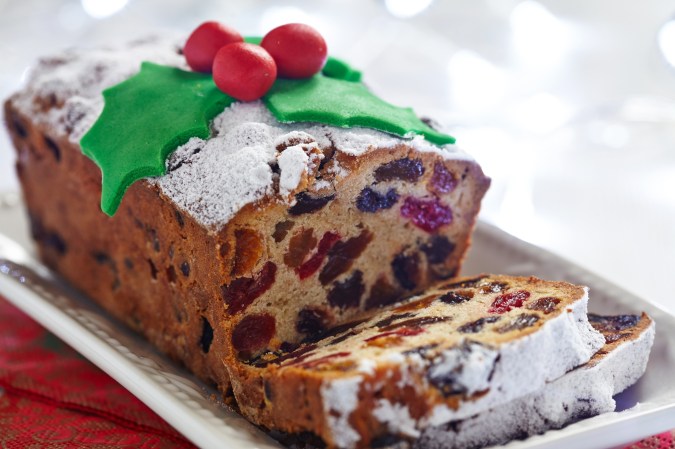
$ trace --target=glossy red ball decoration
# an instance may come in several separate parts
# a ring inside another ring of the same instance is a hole
[[[268,51],[276,63],[279,76],[286,78],[308,78],[319,72],[325,63],[327,56],[327,48],[326,43],[320,33],[310,26],[298,23],[291,23],[275,28],[265,35],[260,45]]]
[[[236,30],[221,23],[213,21],[209,21],[203,23],[192,32],[185,44],[183,52],[189,66],[196,71],[206,73],[211,73],[214,58],[219,49],[228,44],[239,42],[243,42],[243,38]]]
[[[213,80],[220,90],[240,101],[252,101],[260,98],[272,87],[277,75],[277,68],[274,60],[267,51],[260,46],[248,43],[234,43],[222,47],[216,54],[213,64]]]

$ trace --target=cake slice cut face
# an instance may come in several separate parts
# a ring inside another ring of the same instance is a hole
[[[454,448],[477,448],[505,443],[515,438],[522,438],[562,427],[577,420],[613,411],[616,405],[613,397],[635,383],[645,371],[654,338],[655,326],[651,318],[644,314],[642,316],[632,315],[609,316],[589,315],[589,321],[606,338],[606,343],[591,359],[588,363],[571,371],[537,391],[503,405],[464,420],[425,429],[419,438],[407,445],[413,449]],[[393,437],[392,441],[401,439]]]
[[[467,418],[533,392],[572,369],[587,362],[605,344],[602,335],[591,327],[587,318],[587,289],[562,282],[550,282],[533,278],[484,275],[443,283],[403,304],[364,317],[359,321],[329,331],[317,341],[307,341],[291,352],[262,354],[230,371],[235,394],[242,413],[265,427],[291,433],[314,432],[332,448],[368,447],[378,438],[392,433],[411,438],[418,437],[423,429]]]
[[[363,128],[340,128],[313,123],[279,123],[261,101],[231,104],[211,121],[209,138],[192,138],[167,158],[165,175],[136,182],[127,190],[114,217],[100,212],[101,172],[82,152],[79,141],[101,114],[104,90],[135,75],[143,60],[185,68],[178,44],[170,40],[150,39],[111,49],[69,51],[43,61],[34,69],[26,87],[5,102],[5,117],[18,155],[17,169],[38,250],[43,260],[60,275],[204,379],[217,383],[224,392],[229,386],[226,364],[285,349],[326,330],[350,321],[361,314],[422,291],[431,283],[457,274],[467,249],[481,200],[489,184],[476,161],[453,145],[435,146],[420,136],[407,138]]]

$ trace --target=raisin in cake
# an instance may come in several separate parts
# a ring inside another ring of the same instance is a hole
[[[613,396],[620,393],[637,381],[645,371],[654,337],[655,324],[645,313],[641,316],[633,315],[605,316],[590,314],[589,321],[606,338],[606,343],[591,359],[588,363],[571,371],[535,392],[467,419],[425,429],[418,438],[409,444],[400,445],[401,449],[408,447],[415,449],[469,449],[505,443],[516,438],[522,438],[559,428],[580,419],[614,411],[616,406]],[[390,442],[396,442],[402,439],[389,437]]]
[[[390,434],[411,438],[417,437],[424,429],[467,418],[533,392],[585,362],[606,343],[601,334],[592,328],[587,319],[587,289],[566,283],[545,281],[534,278],[485,275],[455,281],[429,290],[404,304],[382,310],[359,321],[332,330],[315,342],[306,342],[290,353],[266,353],[231,368],[230,373],[236,399],[243,414],[264,427],[290,433],[313,432],[330,447],[364,448]]]
[[[211,124],[212,135],[206,139],[194,138],[176,150],[166,162],[167,175],[138,181],[129,188],[113,218],[100,212],[101,172],[82,152],[79,141],[100,115],[103,105],[102,90],[132,77],[143,60],[186,68],[179,46],[171,40],[149,39],[120,48],[67,52],[41,61],[34,69],[25,88],[5,102],[5,118],[18,155],[17,169],[39,255],[52,269],[204,379],[211,380],[227,391],[228,374],[223,362],[287,348],[326,329],[343,324],[368,309],[383,307],[403,296],[418,293],[435,280],[456,275],[467,249],[481,199],[490,183],[474,160],[453,145],[435,146],[420,137],[403,138],[364,128],[345,129],[308,123],[284,124],[277,122],[261,102],[236,103],[224,110]]]

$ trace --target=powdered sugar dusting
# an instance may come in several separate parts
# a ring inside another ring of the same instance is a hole
[[[249,146],[235,152],[229,152],[226,138],[214,138],[204,142],[204,148],[195,153],[194,148],[200,143],[198,139],[193,139],[176,152],[176,156],[169,159],[168,166],[180,158],[187,156],[174,170],[157,179],[158,184],[164,193],[171,198],[181,207],[189,211],[207,225],[218,223],[225,217],[231,217],[245,205],[256,201],[271,192],[272,180],[272,171],[269,163],[271,155],[266,146]]]
[[[654,336],[654,326],[653,322],[637,338],[624,342],[607,354],[599,356],[599,360],[571,371],[536,391],[461,421],[454,421],[446,425],[430,427],[424,430],[421,437],[413,444],[413,449],[448,449],[468,447],[480,447],[502,444],[516,437],[541,433],[552,428],[559,428],[583,416],[590,416],[613,411],[615,407],[614,396],[637,381],[645,371]]]
[[[380,399],[373,410],[373,414],[381,423],[386,423],[389,431],[395,434],[401,434],[413,437],[419,437],[420,431],[416,429],[416,421],[411,417],[409,409],[405,404],[392,404],[388,399]]]
[[[340,448],[353,448],[361,438],[349,422],[349,416],[356,408],[358,404],[358,394],[362,380],[362,376],[355,376],[341,379],[335,379],[330,381],[324,382],[321,388],[321,393],[324,411],[324,414],[327,418],[334,442]]]
[[[293,203],[292,195],[300,187],[305,188],[316,180],[306,174],[318,165],[317,155],[304,147],[304,157],[297,148],[277,153],[277,147],[313,142],[318,150],[332,149],[353,156],[361,156],[378,148],[391,148],[405,144],[421,152],[434,152],[448,159],[472,159],[454,145],[439,147],[428,142],[422,137],[404,138],[365,128],[339,128],[313,123],[299,123],[285,124],[278,122],[260,101],[232,104],[211,122],[211,138],[204,140],[193,140],[177,149],[167,162],[167,174],[154,180],[165,195],[205,226],[218,228],[226,224],[244,206],[270,196],[275,200]],[[128,79],[139,71],[141,62],[146,61],[187,69],[184,58],[178,51],[184,38],[170,37],[153,37],[114,47],[91,50],[69,50],[55,57],[42,59],[32,72],[25,89],[14,96],[13,100],[20,111],[37,122],[51,127],[55,134],[65,136],[76,144],[91,127],[103,110],[103,90]],[[334,160],[324,168],[338,179],[350,174]],[[280,169],[279,175],[273,173],[272,167],[278,162]],[[274,191],[275,176],[279,176],[278,191]],[[319,179],[321,189],[329,187]]]
[[[299,144],[288,148],[278,157],[278,163],[280,170],[280,192],[282,196],[287,196],[295,190],[300,183],[303,175],[306,175],[308,168],[309,158],[303,149]]]
[[[102,91],[136,75],[140,69],[141,62],[146,61],[182,68],[187,68],[184,57],[176,50],[182,46],[181,39],[174,36],[155,36],[117,46],[93,49],[71,49],[55,56],[41,59],[31,72],[25,88],[14,97],[15,103],[20,111],[39,123],[49,125],[60,135],[67,135],[73,143],[77,143],[101,113],[103,102]],[[38,98],[51,104],[49,109],[34,100]]]

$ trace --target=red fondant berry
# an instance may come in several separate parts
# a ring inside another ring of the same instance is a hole
[[[262,47],[248,43],[241,42],[224,46],[216,54],[213,64],[213,76],[215,84],[225,93],[241,101],[252,101],[261,98],[271,87],[276,79],[277,67],[271,56]]]
[[[291,23],[275,28],[266,34],[260,44],[274,59],[277,65],[279,76],[286,78],[308,78],[319,72],[325,63],[327,56],[327,47],[325,41],[319,32],[310,26],[298,23]]]
[[[425,200],[412,197],[407,197],[401,208],[401,215],[406,218],[410,218],[413,224],[427,232],[434,232],[439,228],[444,225],[451,223],[452,219],[452,212],[450,208],[442,203],[437,199]]]
[[[207,73],[211,73],[213,64],[214,58],[219,49],[228,44],[239,42],[243,42],[243,38],[237,31],[232,28],[215,21],[209,21],[202,24],[191,33],[184,47],[183,53],[189,66],[195,71]]]

